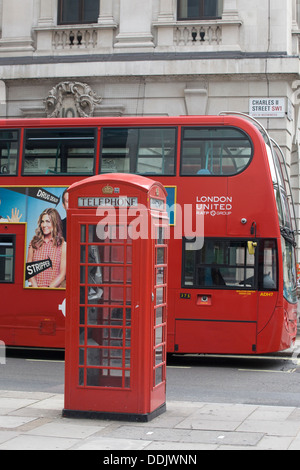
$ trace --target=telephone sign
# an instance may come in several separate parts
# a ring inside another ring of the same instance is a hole
[[[125,196],[121,197],[78,197],[78,207],[97,207],[101,206],[108,207],[132,207],[138,205],[138,197],[128,197]]]

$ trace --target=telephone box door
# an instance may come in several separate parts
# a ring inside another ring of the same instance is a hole
[[[153,325],[153,376],[152,402],[155,407],[156,399],[159,403],[166,391],[166,349],[167,327],[167,240],[169,236],[169,227],[168,222],[153,218],[155,238],[154,249],[154,275],[152,276],[153,294],[153,313],[152,311]]]
[[[77,354],[79,359],[75,357],[71,362],[77,369],[70,372],[77,384],[78,390],[89,388],[91,395],[98,392],[99,388],[105,387],[104,393],[108,400],[113,399],[113,395],[108,391],[116,388],[124,391],[128,407],[134,379],[131,375],[132,349],[132,308],[134,301],[134,294],[132,286],[132,273],[134,242],[130,237],[123,238],[121,227],[109,226],[107,238],[102,239],[98,236],[103,228],[98,219],[93,221],[91,217],[78,220],[75,216],[72,225],[79,245],[79,270],[74,269],[71,280],[72,289],[78,292],[78,298],[71,296],[72,310],[77,311],[78,322],[72,322],[72,329],[71,338],[76,338],[78,345],[77,351],[71,346],[72,354]],[[79,394],[79,404],[81,399]]]

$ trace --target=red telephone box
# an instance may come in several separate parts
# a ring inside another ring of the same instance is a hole
[[[162,184],[137,175],[117,174],[107,174],[89,178],[74,184],[69,189],[67,268],[65,391],[64,416],[123,419],[137,421],[147,421],[165,411],[166,379],[167,255],[167,245],[169,225],[166,210],[166,192]]]

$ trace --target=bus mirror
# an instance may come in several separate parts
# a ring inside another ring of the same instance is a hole
[[[257,246],[257,242],[249,241],[248,242],[248,251],[250,255],[254,255],[255,253],[255,249]]]

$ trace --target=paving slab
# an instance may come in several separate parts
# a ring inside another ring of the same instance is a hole
[[[0,450],[60,450],[145,451],[149,455],[153,452],[182,451],[191,452],[201,450],[300,450],[300,408],[257,405],[177,401],[167,402],[166,412],[146,423],[141,423],[107,420],[63,418],[62,413],[64,405],[64,395],[60,394],[8,391],[0,391]]]
[[[39,437],[32,435],[20,435],[8,440],[4,443],[0,444],[0,450],[67,450],[74,446],[80,440],[72,439],[68,439],[59,437],[39,436]]]

